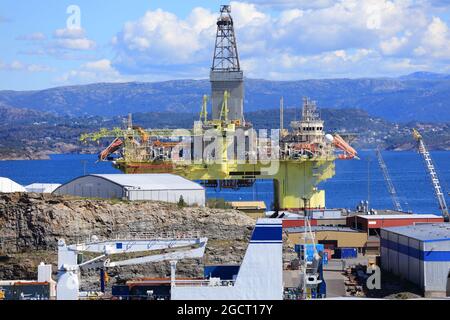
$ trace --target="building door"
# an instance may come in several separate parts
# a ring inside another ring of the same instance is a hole
[[[319,240],[318,243],[324,245],[324,249],[326,249],[333,250],[338,247],[338,241],[336,240]]]

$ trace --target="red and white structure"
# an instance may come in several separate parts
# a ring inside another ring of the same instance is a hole
[[[445,221],[443,217],[431,214],[395,214],[393,215],[361,215],[351,216],[347,217],[347,226],[368,232],[369,235],[374,234],[375,230],[378,235],[380,228],[396,227],[420,224],[427,223],[440,223]]]

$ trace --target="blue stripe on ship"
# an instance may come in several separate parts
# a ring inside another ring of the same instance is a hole
[[[261,227],[257,225],[254,230],[251,239],[251,241],[281,241],[282,239],[282,227],[283,226],[279,225],[268,227]]]
[[[280,241],[250,241],[251,244],[281,244],[284,242]]]

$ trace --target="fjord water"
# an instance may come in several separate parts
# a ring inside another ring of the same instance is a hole
[[[360,151],[361,160],[336,161],[336,175],[331,179],[320,184],[319,188],[326,190],[326,203],[328,208],[354,208],[359,201],[367,199],[369,193],[371,206],[376,209],[394,208],[374,151]],[[23,185],[34,183],[64,183],[84,174],[105,173],[121,173],[106,162],[96,163],[97,157],[93,155],[52,155],[50,160],[0,161],[0,177],[7,177]],[[417,152],[391,152],[385,151],[383,155],[404,210],[419,213],[439,213],[431,184],[421,157]],[[272,203],[273,191],[273,183],[268,180],[258,180],[253,187],[236,190],[224,189],[226,190],[208,189],[206,194],[210,198],[223,198],[227,200],[263,200],[269,209]],[[448,199],[448,192],[450,192],[450,151],[434,151],[432,156]]]

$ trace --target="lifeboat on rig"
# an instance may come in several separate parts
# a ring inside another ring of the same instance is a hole
[[[101,152],[98,156],[99,161],[103,161],[108,158],[108,156],[115,152],[116,151],[123,145],[123,141],[119,138],[116,138],[108,147]]]
[[[339,134],[335,134],[334,136],[330,134],[326,134],[325,139],[331,144],[337,148],[343,151],[343,154],[338,154],[338,158],[342,160],[356,159],[360,159],[357,155],[357,151],[346,142]]]

